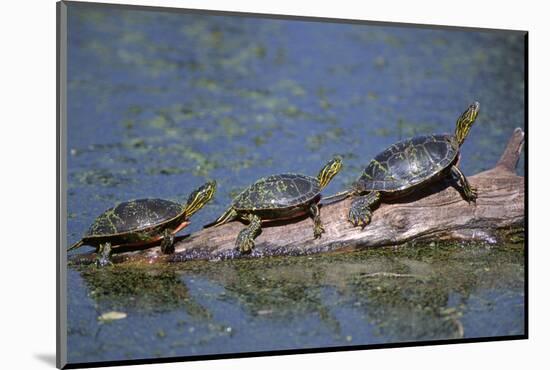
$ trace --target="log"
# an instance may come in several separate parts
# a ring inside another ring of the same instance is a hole
[[[180,262],[197,259],[210,260],[272,256],[306,255],[324,252],[347,251],[364,248],[399,245],[412,242],[451,241],[481,241],[487,243],[497,243],[509,234],[522,235],[524,226],[525,189],[523,176],[517,176],[515,169],[524,143],[524,131],[518,127],[512,135],[500,159],[494,168],[477,174],[468,178],[470,184],[478,189],[478,198],[475,204],[466,202],[455,188],[452,181],[445,181],[423,188],[407,197],[383,203],[375,210],[370,224],[363,229],[351,225],[346,219],[351,199],[321,206],[321,217],[326,231],[320,239],[313,239],[312,222],[308,217],[297,221],[265,225],[256,240],[256,248],[249,254],[242,254],[235,250],[235,242],[238,232],[246,226],[238,221],[200,231],[177,240],[175,247],[175,254],[163,255],[158,246],[144,250],[127,251],[113,255],[113,263],[130,262],[146,263],[169,262]],[[70,263],[76,264],[89,263],[96,257],[93,252],[69,257]]]

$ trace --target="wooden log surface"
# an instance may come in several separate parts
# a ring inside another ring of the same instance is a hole
[[[363,248],[403,244],[408,242],[444,240],[497,242],[503,230],[522,230],[524,223],[524,177],[516,175],[515,170],[524,141],[524,132],[518,127],[512,135],[499,161],[494,168],[477,174],[468,178],[471,185],[477,188],[479,196],[475,204],[470,204],[463,199],[451,181],[444,181],[422,189],[409,196],[388,203],[384,202],[374,211],[371,223],[363,229],[351,225],[346,219],[351,199],[321,206],[321,217],[326,231],[320,239],[313,239],[312,219],[306,218],[296,221],[263,226],[262,232],[256,239],[256,247],[250,254],[244,255],[235,250],[235,242],[238,232],[246,226],[238,221],[215,227],[201,230],[191,235],[177,239],[174,255],[163,255],[158,247],[135,251],[127,251],[113,255],[113,263],[130,262],[180,262],[197,259],[215,260],[231,258],[250,258],[268,256],[301,255],[333,251],[345,251]],[[71,264],[89,263],[95,259],[95,253],[76,254],[68,258]]]

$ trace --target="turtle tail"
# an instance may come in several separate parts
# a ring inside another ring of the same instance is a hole
[[[81,240],[75,243],[70,247],[66,250],[69,251],[79,248],[85,243]]]
[[[320,204],[325,205],[331,204],[333,203],[338,202],[347,198],[353,194],[355,192],[352,190],[347,190],[332,195],[327,197],[323,197]]]
[[[215,221],[203,226],[203,228],[208,228],[214,226],[218,226],[236,219],[237,215],[237,212],[231,207],[228,209],[216,220]]]

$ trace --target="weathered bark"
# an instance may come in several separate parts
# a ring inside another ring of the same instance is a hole
[[[475,205],[464,201],[450,180],[422,189],[405,198],[382,204],[373,214],[371,223],[363,229],[353,226],[346,220],[351,199],[322,206],[321,217],[326,231],[320,239],[313,239],[312,220],[307,218],[294,222],[265,226],[256,240],[256,247],[250,255],[242,255],[235,250],[235,238],[244,225],[240,222],[233,222],[220,226],[202,230],[177,242],[174,255],[162,255],[159,247],[143,250],[120,253],[112,257],[114,262],[173,262],[197,259],[215,259],[268,256],[299,255],[401,244],[414,241],[452,240],[496,242],[502,231],[523,229],[524,220],[524,177],[514,174],[524,140],[524,132],[518,128],[514,132],[500,160],[494,168],[468,178],[471,185],[477,188],[479,196]],[[70,260],[74,263],[85,263],[94,259],[94,253],[74,256]]]

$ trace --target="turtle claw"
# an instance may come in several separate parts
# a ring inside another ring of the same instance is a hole
[[[473,203],[475,204],[478,197],[478,192],[476,188],[470,187],[464,194],[466,199],[468,203]]]
[[[471,189],[470,187],[470,198],[469,200],[475,203],[478,197],[478,193],[477,189],[472,187]]]
[[[360,226],[362,230],[363,229],[370,223],[371,219],[371,213],[368,209],[366,210],[359,210],[355,208],[351,208],[348,217],[349,222],[353,224],[354,227]]]
[[[474,203],[475,205],[478,195],[478,190],[470,185],[467,179],[459,168],[454,165],[450,168],[453,175],[458,183],[459,188],[458,189],[464,199],[469,203]]]
[[[316,225],[314,228],[314,239],[322,238],[321,237],[322,235],[325,231],[324,227],[321,225]]]
[[[361,196],[352,201],[351,207],[348,214],[348,219],[355,227],[359,226],[363,229],[371,222],[372,214],[371,208],[379,202],[380,196],[380,192],[372,192],[364,196]]]
[[[171,231],[167,229],[164,232],[163,238],[160,247],[163,254],[170,254],[174,253],[175,249],[174,244],[174,236]]]
[[[359,219],[355,212],[351,212],[353,211],[351,209],[348,216],[348,221],[355,227],[357,227],[359,224]]]
[[[250,214],[243,217],[250,222],[247,228],[241,230],[236,240],[236,248],[242,253],[249,254],[255,246],[254,240],[261,232],[261,220],[258,215]]]
[[[239,246],[239,251],[244,254],[248,254],[251,253],[255,245],[253,241],[247,241]]]
[[[370,222],[371,221],[371,217],[368,215],[364,215],[363,217],[359,219],[359,224],[355,226],[361,226],[362,231]]]
[[[251,252],[255,245],[254,240],[248,231],[248,229],[243,229],[239,234],[236,241],[236,246],[238,251],[244,254],[247,254]]]
[[[370,223],[371,220],[371,217],[369,215],[365,215],[361,220],[360,225],[362,230],[363,229]]]

